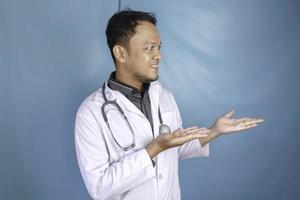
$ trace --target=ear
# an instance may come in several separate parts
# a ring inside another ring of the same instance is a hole
[[[119,45],[115,45],[113,48],[113,52],[115,57],[117,61],[121,63],[125,63],[126,59],[127,52],[125,48],[123,46]]]

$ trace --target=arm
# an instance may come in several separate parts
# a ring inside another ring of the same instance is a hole
[[[102,130],[94,116],[92,111],[85,105],[83,105],[78,112],[75,125],[75,141],[77,157],[81,173],[86,186],[89,193],[93,199],[105,199],[125,192],[150,179],[155,177],[155,171],[152,165],[151,159],[150,159],[146,150],[145,149],[141,149],[129,154],[111,165],[109,162],[109,154],[104,136]]]
[[[160,152],[172,147],[180,145],[185,142],[192,139],[207,136],[208,129],[199,129],[195,127],[184,129],[179,129],[172,133],[159,136],[145,148],[138,150],[127,155],[112,164],[109,163],[109,155],[102,129],[99,125],[92,111],[88,106],[82,105],[77,114],[75,126],[75,141],[77,157],[81,173],[88,191],[93,199],[106,199],[123,193],[134,188],[144,182],[156,176],[152,163],[151,158],[155,157]]]

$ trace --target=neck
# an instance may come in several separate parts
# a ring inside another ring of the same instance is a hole
[[[140,91],[143,91],[144,89],[143,83],[135,79],[130,75],[125,73],[120,72],[122,71],[116,70],[116,75],[115,79],[121,82],[136,88]]]

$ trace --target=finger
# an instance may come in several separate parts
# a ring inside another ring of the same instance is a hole
[[[183,140],[187,142],[188,141],[199,138],[203,137],[207,137],[209,135],[205,133],[189,133],[191,134],[187,134],[183,136],[182,135]]]
[[[207,134],[211,131],[208,129],[201,129],[201,130],[200,129],[186,133],[182,134],[184,135],[182,136],[193,135],[196,137],[205,137],[209,135]]]
[[[187,133],[190,134],[203,134],[207,135],[210,131],[209,129],[204,129],[202,130],[198,130],[191,133]]]
[[[177,131],[175,131],[173,135],[177,137],[181,136],[182,134],[183,136],[184,131],[185,130],[181,129]]]
[[[196,138],[203,138],[208,136],[208,134],[204,133],[199,133],[200,134],[196,135]]]
[[[199,128],[197,132],[200,133],[208,133],[212,130],[205,128],[201,128],[200,130]]]
[[[243,125],[247,125],[256,124],[264,122],[264,120],[260,119],[250,119],[248,120],[247,120],[241,123]]]
[[[209,131],[197,131],[199,132],[195,132],[188,135],[192,135],[196,137],[204,137],[208,136]]]
[[[183,130],[185,129],[179,128],[174,131],[173,132],[173,133],[182,132],[183,132]]]
[[[257,127],[257,124],[249,124],[251,125],[246,125],[245,128],[248,129],[250,128]]]
[[[235,122],[245,122],[256,121],[258,123],[264,122],[264,120],[260,118],[239,118],[241,119],[236,119]]]
[[[180,131],[173,132],[175,133],[173,134],[177,137],[179,137],[184,136],[188,134],[195,133],[200,129],[196,127],[189,127],[191,128],[183,129]]]
[[[257,124],[252,124],[250,125],[243,126],[239,128],[238,127],[238,131],[246,130],[252,128],[257,127]]]
[[[247,117],[243,118],[235,119],[234,120],[235,123],[239,123],[242,122],[243,123],[248,121],[249,120],[251,119],[249,118],[245,118]]]
[[[233,116],[235,111],[233,109],[223,115],[223,117],[229,118]]]
[[[188,131],[193,130],[199,128],[197,126],[193,126],[185,129],[182,130],[184,131]]]
[[[210,131],[210,130],[204,127],[200,128],[199,128],[188,130],[183,132],[183,134],[188,134],[192,133],[201,132],[205,133]]]
[[[256,119],[255,119],[257,123],[261,123],[264,122],[264,119],[260,118]]]
[[[194,128],[196,127],[192,128],[188,128],[183,130],[183,134],[191,133],[192,132],[198,130],[198,128]]]
[[[209,132],[210,131],[205,131],[207,132],[199,132],[197,133],[197,137],[207,137]]]
[[[185,129],[180,128],[176,129],[174,132],[170,133],[175,136],[179,136],[183,134],[184,130]]]

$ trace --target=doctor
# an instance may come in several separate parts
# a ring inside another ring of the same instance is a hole
[[[78,161],[81,173],[87,189],[92,198],[98,200],[102,199],[159,200],[180,199],[180,191],[178,173],[178,160],[209,155],[209,142],[215,138],[223,134],[245,130],[254,127],[264,120],[251,118],[233,119],[234,110],[229,112],[217,119],[210,129],[199,127],[182,128],[182,122],[178,108],[173,95],[158,83],[158,66],[160,59],[160,49],[161,43],[155,17],[151,14],[137,11],[126,10],[115,14],[109,20],[106,31],[107,41],[116,69],[102,87],[84,100],[78,110],[75,125],[75,142]]]

